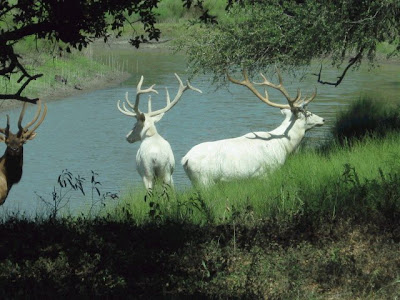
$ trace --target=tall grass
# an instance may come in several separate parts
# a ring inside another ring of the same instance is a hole
[[[379,138],[385,137],[388,132],[400,130],[400,112],[399,105],[390,104],[384,101],[378,101],[370,97],[363,97],[352,103],[347,110],[339,112],[338,114],[336,123],[332,126],[332,134],[334,138],[334,141],[342,145],[350,145],[354,141],[361,140],[366,137],[371,137],[373,136]]]
[[[144,298],[255,299],[395,299],[399,295],[400,187],[399,133],[390,131],[382,139],[370,134],[345,146],[334,143],[322,149],[304,149],[292,156],[282,168],[262,178],[219,184],[206,189],[165,190],[158,185],[151,195],[136,187],[126,191],[121,204],[116,211],[109,211],[104,217],[46,218],[30,220],[18,215],[0,222],[0,231],[3,238],[0,245],[0,295],[5,298],[73,295],[79,297],[103,296]],[[95,190],[97,180],[93,180]]]
[[[387,213],[392,209],[392,216],[400,213],[400,204],[396,197],[400,197],[400,188],[396,186],[400,178],[400,138],[397,127],[391,125],[399,123],[400,117],[397,109],[383,107],[379,110],[373,110],[375,117],[382,126],[371,127],[368,122],[364,123],[364,132],[359,128],[360,117],[373,106],[370,100],[361,99],[350,106],[347,112],[341,112],[335,125],[333,141],[322,147],[313,149],[308,146],[289,158],[283,167],[260,178],[222,183],[203,189],[189,188],[170,193],[169,198],[159,197],[162,191],[155,191],[153,198],[150,202],[143,202],[145,192],[139,188],[130,190],[123,198],[123,206],[138,224],[154,221],[154,208],[156,208],[157,221],[170,220],[200,224],[223,224],[230,223],[239,216],[246,218],[250,225],[264,219],[278,219],[283,220],[301,216],[318,219],[320,215],[332,219],[338,216],[350,216],[366,217],[373,214]],[[337,136],[347,135],[346,144],[341,143]],[[359,135],[349,134],[352,130],[360,133]],[[388,111],[392,112],[391,117],[387,118]],[[346,128],[344,132],[337,128]],[[359,113],[353,114],[354,109]],[[383,127],[383,120],[387,121]]]
[[[366,215],[370,209],[375,209],[382,204],[379,199],[374,199],[375,203],[354,203],[364,199],[352,199],[357,189],[361,192],[370,186],[384,184],[389,179],[398,180],[394,177],[400,170],[400,138],[398,133],[390,133],[383,141],[371,138],[356,143],[351,147],[342,147],[338,145],[327,154],[316,150],[305,150],[289,158],[285,165],[280,169],[265,177],[218,184],[209,188],[197,190],[190,188],[170,194],[169,199],[158,197],[161,193],[156,191],[152,202],[157,203],[159,219],[189,222],[197,224],[222,224],[231,222],[236,214],[245,215],[254,222],[264,219],[287,219],[304,213],[329,216],[333,217],[340,214],[350,214],[356,209],[360,214],[364,209]],[[145,191],[132,190],[123,197],[124,208],[129,210],[134,220],[139,223],[151,222],[149,202],[144,202]]]

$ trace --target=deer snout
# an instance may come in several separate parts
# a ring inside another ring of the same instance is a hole
[[[325,122],[325,119],[321,118],[322,119],[318,122],[317,122],[316,126],[319,126],[317,127],[322,126],[323,126]]]
[[[7,148],[8,155],[9,154],[12,156],[16,156],[20,154],[21,147],[13,147],[10,146],[8,147]]]
[[[141,134],[139,134],[134,130],[132,130],[127,134],[126,139],[129,143],[134,143],[141,140],[140,135]]]
[[[132,131],[131,131],[126,135],[126,139],[129,143],[133,143],[132,138]]]

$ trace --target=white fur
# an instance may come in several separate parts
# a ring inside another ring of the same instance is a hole
[[[159,135],[154,124],[162,118],[163,114],[152,117],[145,113],[137,117],[137,121],[132,131],[127,136],[127,141],[133,143],[140,140],[141,144],[137,152],[136,159],[137,170],[140,175],[147,190],[152,189],[154,185],[155,180],[158,179],[164,183],[172,186],[173,184],[172,174],[175,166],[175,159],[170,145],[163,137]]]
[[[288,155],[294,151],[300,143],[304,136],[306,131],[316,126],[321,126],[325,123],[322,118],[309,112],[294,114],[288,109],[282,109],[281,112],[285,115],[285,119],[279,127],[269,132],[252,132],[240,137],[202,143],[193,147],[183,158],[181,162],[188,176],[193,184],[197,184],[205,186],[221,181],[229,181],[235,179],[246,178],[258,176],[276,168],[284,163]]]
[[[137,141],[142,141],[136,156],[137,169],[143,180],[146,189],[149,190],[153,188],[155,180],[160,179],[164,184],[173,185],[172,174],[175,166],[175,162],[173,153],[169,143],[158,134],[155,125],[156,122],[160,121],[164,114],[177,104],[184,92],[190,89],[202,93],[200,90],[190,85],[189,80],[185,86],[179,76],[175,72],[175,76],[180,84],[175,98],[171,101],[166,87],[166,100],[167,104],[164,108],[154,111],[151,108],[151,96],[148,100],[148,113],[142,113],[138,107],[141,94],[148,93],[159,93],[153,89],[154,84],[146,89],[142,89],[142,84],[144,79],[142,75],[137,87],[136,92],[136,100],[134,105],[128,100],[128,91],[125,95],[126,102],[132,111],[126,107],[125,102],[120,107],[120,100],[118,100],[117,105],[118,110],[124,114],[136,118],[137,121],[132,131],[127,136],[127,141],[133,143]]]

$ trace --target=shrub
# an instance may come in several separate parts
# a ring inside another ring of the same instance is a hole
[[[400,131],[400,111],[399,106],[390,105],[389,103],[380,101],[367,97],[358,100],[350,105],[348,109],[339,113],[336,122],[332,128],[332,133],[335,141],[336,141],[341,145],[351,145],[356,140],[361,140],[367,137],[376,137],[380,138],[386,136],[389,131]]]

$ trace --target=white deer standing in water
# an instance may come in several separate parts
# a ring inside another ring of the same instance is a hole
[[[142,75],[137,87],[136,96],[136,100],[134,105],[128,100],[128,91],[125,96],[126,102],[132,110],[129,110],[124,103],[120,107],[120,99],[117,103],[118,108],[123,114],[136,118],[136,122],[133,128],[126,137],[130,144],[141,140],[141,144],[137,152],[136,159],[137,170],[140,175],[147,190],[151,191],[157,178],[165,184],[173,186],[173,180],[172,176],[175,165],[175,159],[170,144],[157,131],[155,124],[160,121],[164,114],[177,104],[184,92],[189,89],[202,93],[200,89],[194,88],[187,80],[187,85],[183,84],[179,76],[176,73],[175,75],[179,83],[179,88],[175,98],[171,102],[167,87],[166,90],[166,97],[167,105],[163,108],[152,112],[151,103],[151,96],[149,96],[148,105],[148,112],[144,113],[139,110],[140,95],[146,93],[159,93],[153,88],[155,84],[146,89],[142,89],[142,84],[144,79]]]
[[[252,132],[239,137],[203,143],[196,145],[185,155],[181,161],[185,171],[193,184],[205,186],[221,181],[230,181],[230,180],[260,176],[284,163],[288,155],[296,149],[304,137],[306,132],[316,126],[324,125],[324,119],[305,110],[306,105],[316,97],[316,91],[310,98],[302,98],[299,89],[295,98],[291,98],[282,83],[282,79],[278,71],[279,84],[274,84],[270,82],[261,74],[264,81],[256,84],[276,89],[284,95],[289,104],[279,104],[270,101],[266,89],[265,96],[261,95],[249,80],[247,74],[243,71],[244,81],[231,78],[228,74],[228,78],[231,82],[247,87],[263,102],[274,107],[280,108],[285,119],[280,126],[270,132]]]

